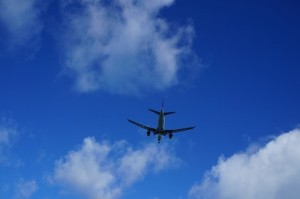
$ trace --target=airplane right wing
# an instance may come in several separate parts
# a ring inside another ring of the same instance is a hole
[[[128,120],[128,121],[140,127],[152,132],[155,132],[157,130],[155,128],[149,127],[142,124],[140,124],[136,122],[129,119]]]
[[[165,133],[168,134],[179,132],[190,130],[195,128],[195,126],[191,127],[177,129],[167,130],[164,130]]]

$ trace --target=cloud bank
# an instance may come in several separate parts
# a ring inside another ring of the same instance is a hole
[[[295,199],[299,198],[300,194],[300,138],[300,129],[296,129],[290,132],[282,134],[262,147],[254,153],[247,152],[235,154],[227,159],[223,158],[220,158],[218,164],[211,169],[205,176],[202,182],[193,186],[189,192],[190,198],[199,199],[211,199],[215,198],[222,199],[254,199],[263,199],[267,198],[272,199],[280,199],[284,198]]]
[[[63,3],[62,10],[65,19],[64,28],[64,32],[65,36],[63,40],[64,50],[65,68],[68,74],[72,74],[75,79],[75,88],[81,92],[86,92],[99,90],[122,94],[139,94],[148,90],[163,90],[177,84],[179,71],[185,67],[182,63],[183,60],[192,55],[190,48],[194,34],[193,28],[189,25],[171,29],[168,22],[159,16],[159,12],[172,4],[175,0],[116,0],[112,1],[98,0],[70,0]]]
[[[53,174],[50,178],[52,183],[60,185],[65,191],[78,194],[86,198],[93,199],[115,199],[120,197],[123,191],[137,181],[142,179],[148,172],[158,172],[178,163],[178,159],[174,157],[166,147],[161,148],[154,144],[146,145],[138,149],[133,149],[124,141],[117,142],[114,144],[110,144],[105,142],[97,143],[93,137],[84,138],[83,144],[76,151],[71,151],[63,158],[57,161],[54,170]]]
[[[10,41],[11,45],[24,45],[28,42],[33,42],[40,33],[42,28],[42,24],[39,18],[41,9],[37,7],[38,0],[26,0],[22,1],[16,0],[0,0],[0,20],[4,25],[7,29],[10,37]]]

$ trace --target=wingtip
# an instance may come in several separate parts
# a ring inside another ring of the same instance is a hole
[[[197,126],[191,126],[190,128],[191,130],[195,128]]]

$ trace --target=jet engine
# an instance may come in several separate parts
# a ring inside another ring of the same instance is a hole
[[[150,132],[151,133],[148,129],[147,134],[147,136],[150,136]]]
[[[171,132],[169,135],[170,140],[171,138],[172,140],[173,135]]]

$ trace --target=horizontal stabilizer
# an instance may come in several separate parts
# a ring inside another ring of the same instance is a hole
[[[160,115],[160,112],[152,109],[149,109],[150,111],[158,115]],[[176,112],[164,112],[164,115],[168,115],[173,114]]]
[[[164,112],[164,115],[168,115],[173,114],[176,112]]]
[[[160,113],[160,112],[152,109],[149,109],[150,111],[157,114],[158,116]]]

